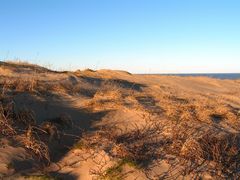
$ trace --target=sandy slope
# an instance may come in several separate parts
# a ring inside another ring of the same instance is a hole
[[[123,150],[121,158],[118,149],[125,145],[123,149],[132,145],[124,142],[118,144],[111,139],[100,135],[117,128],[113,132],[121,128],[121,133],[130,133],[147,125],[152,121],[165,127],[160,134],[164,139],[171,138],[175,127],[179,127],[187,124],[194,133],[184,142],[189,142],[191,138],[199,137],[210,130],[221,133],[239,133],[240,95],[240,80],[221,80],[204,77],[183,77],[148,75],[134,75],[121,71],[102,70],[98,71],[55,72],[40,67],[30,66],[20,66],[8,64],[1,64],[0,71],[0,84],[5,97],[12,97],[15,105],[14,111],[19,112],[24,108],[31,109],[34,113],[37,124],[66,114],[70,116],[73,122],[73,127],[62,131],[60,143],[54,141],[49,143],[51,162],[49,166],[43,167],[27,149],[23,148],[21,144],[14,143],[12,139],[1,135],[0,160],[0,177],[16,179],[32,178],[45,174],[66,179],[91,179],[95,178],[146,179],[169,178],[194,177],[197,173],[182,174],[176,175],[183,166],[178,163],[178,154],[162,151],[165,156],[160,159],[155,159],[146,167],[127,161],[119,165],[120,160],[125,157]],[[198,175],[207,178],[214,178],[215,176],[203,171]],[[161,148],[153,144],[153,151],[159,151],[161,155]],[[95,145],[88,146],[88,142],[96,140]],[[139,140],[130,140],[133,144]],[[180,154],[184,152],[184,143]],[[89,139],[82,144],[81,140]],[[119,153],[115,157],[115,150]],[[177,165],[172,169],[173,163]],[[143,139],[148,137],[144,134]]]

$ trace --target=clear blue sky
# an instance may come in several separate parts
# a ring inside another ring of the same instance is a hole
[[[77,0],[0,0],[0,60],[18,58],[41,64],[50,64],[55,68],[72,69],[83,68],[101,68],[122,69],[137,73],[160,73],[167,72],[171,73],[198,72],[240,72],[240,0],[234,0]]]

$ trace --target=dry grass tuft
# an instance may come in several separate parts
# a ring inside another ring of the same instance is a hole
[[[1,136],[7,137],[14,141],[20,142],[21,145],[32,152],[43,162],[49,163],[50,161],[49,153],[48,152],[48,148],[45,143],[41,140],[39,134],[38,135],[38,130],[45,131],[40,128],[35,125],[36,126],[31,126],[35,124],[35,121],[34,114],[31,110],[25,109],[21,111],[17,114],[15,114],[14,109],[14,105],[15,104],[12,103],[8,104],[1,104],[0,107],[0,124],[1,128],[0,133]],[[25,126],[18,126],[19,123],[23,125]]]
[[[11,114],[12,105],[5,106],[1,104],[0,105],[0,125],[1,129],[0,131],[0,135],[7,136],[12,136],[16,134],[16,131],[13,126],[13,122],[11,118],[9,117],[13,114]]]
[[[30,125],[35,125],[36,123],[35,117],[35,113],[31,110],[26,108],[21,109],[17,114],[16,112],[16,118],[17,122],[23,123],[23,124],[27,126]]]
[[[24,145],[24,147],[28,149],[32,152],[41,160],[48,163],[47,164],[51,163],[50,162],[50,159],[49,152],[48,148],[46,144],[40,140],[37,140],[36,137],[37,137],[36,132],[35,133],[30,125],[29,127],[25,133],[25,134],[19,137],[20,143]]]

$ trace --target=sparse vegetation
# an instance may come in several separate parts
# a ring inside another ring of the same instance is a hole
[[[23,178],[30,180],[57,180],[57,178],[52,177],[48,175],[28,175],[30,176],[26,176]]]
[[[156,177],[177,178],[188,176],[195,178],[203,177],[207,172],[212,178],[223,179],[229,178],[236,179],[240,177],[239,171],[240,165],[239,107],[235,107],[237,103],[232,97],[226,100],[230,93],[221,92],[217,94],[204,95],[197,90],[186,93],[182,90],[172,86],[157,86],[150,83],[146,85],[138,79],[133,81],[102,75],[97,71],[84,71],[59,73],[48,70],[47,76],[52,77],[51,81],[40,77],[29,78],[25,73],[21,78],[13,75],[9,76],[4,75],[0,80],[0,138],[6,138],[15,145],[24,148],[41,167],[45,167],[51,164],[53,157],[59,161],[59,157],[69,156],[67,152],[75,150],[78,158],[85,162],[99,156],[98,160],[93,160],[95,164],[89,173],[101,179],[124,179],[127,175],[125,168],[130,168],[134,171],[141,171],[149,180]],[[31,104],[27,106],[17,106],[15,97],[24,93],[39,100],[39,104],[59,99],[55,102],[54,107],[59,107],[58,111],[52,110],[52,105],[45,104],[49,118],[43,118],[37,121],[37,114],[31,108]],[[24,71],[31,72],[31,67],[44,75],[47,69],[22,63]],[[152,169],[161,166],[163,160],[170,166],[167,171],[159,173],[155,170],[153,175]],[[121,112],[118,116],[122,116],[124,123],[111,116],[103,116],[108,113]],[[28,176],[33,179],[52,179],[51,176]],[[133,116],[140,116],[133,120],[128,116],[124,116],[125,110]],[[70,101],[63,105],[59,103],[69,97]],[[102,151],[107,154],[108,159],[101,155]],[[19,64],[14,64],[13,72],[17,73],[14,68]],[[0,144],[2,148],[10,146]],[[62,150],[61,155],[54,156]],[[135,77],[124,73],[125,76]],[[109,161],[113,164],[109,167]],[[9,168],[12,162],[8,162]]]
[[[74,144],[73,149],[82,149],[86,148],[85,142],[81,140],[79,141],[78,142]]]

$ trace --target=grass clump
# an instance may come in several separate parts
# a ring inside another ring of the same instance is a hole
[[[118,160],[117,164],[114,165],[107,169],[101,179],[121,180],[123,177],[124,176],[122,172],[123,172],[123,167],[126,165],[130,166],[130,167],[138,169],[139,167],[135,162],[129,159],[123,159],[119,161]]]
[[[78,141],[78,142],[74,144],[73,149],[78,149],[82,150],[82,149],[86,148],[86,144],[82,141]]]
[[[32,180],[57,180],[57,178],[52,177],[48,175],[28,175],[30,176],[25,176],[25,179]]]
[[[127,165],[134,168],[139,169],[140,169],[139,165],[134,161],[130,159],[126,158],[123,159],[119,162],[123,165]]]

